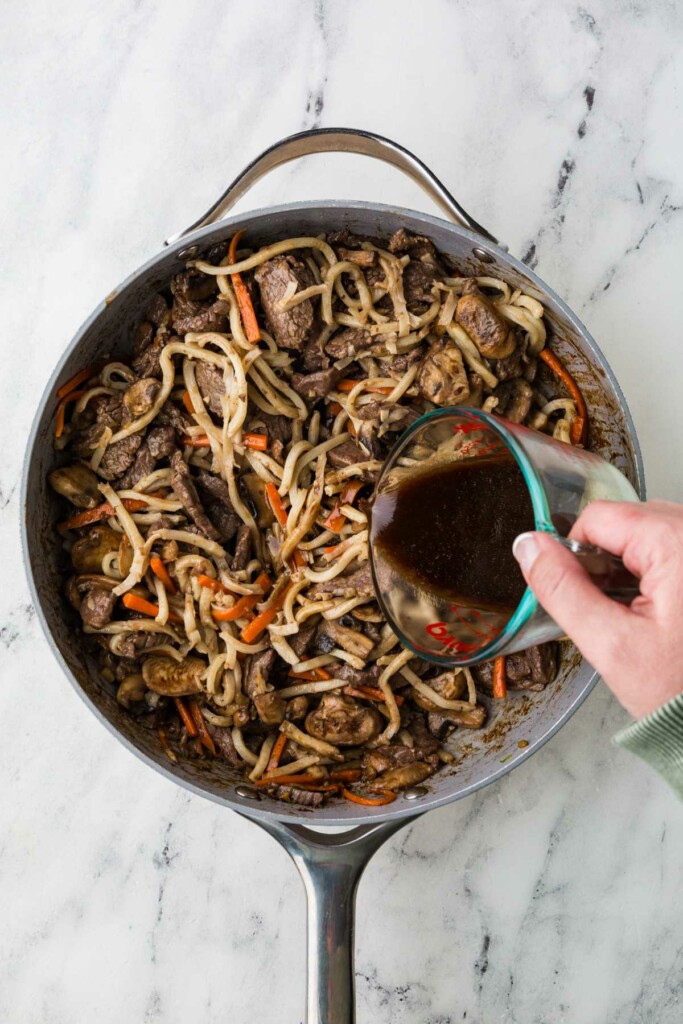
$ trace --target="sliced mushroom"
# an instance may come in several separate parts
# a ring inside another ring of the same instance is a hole
[[[304,718],[308,711],[309,703],[308,698],[304,695],[299,695],[286,702],[286,718],[290,721],[298,721]]]
[[[205,662],[199,658],[189,657],[180,662],[166,656],[154,656],[149,658],[144,662],[142,670],[143,678],[149,689],[161,695],[174,697],[200,693],[203,689],[200,677],[207,667]]]
[[[125,709],[130,709],[131,704],[143,701],[147,689],[142,675],[138,673],[128,675],[122,680],[117,690],[116,699]]]
[[[245,487],[249,498],[255,512],[257,524],[260,528],[266,528],[272,525],[275,517],[266,497],[265,484],[263,480],[253,472],[242,475],[241,482]]]
[[[367,786],[371,792],[396,791],[422,782],[433,773],[434,768],[423,761],[416,761],[411,764],[389,770],[381,775]]]
[[[487,358],[503,359],[510,355],[516,346],[516,337],[512,328],[495,307],[477,287],[475,281],[468,281],[464,287],[462,296],[458,301],[455,314],[456,320],[464,329],[477,346],[481,355]]]
[[[271,691],[266,693],[256,694],[253,698],[253,702],[260,720],[264,725],[271,726],[278,726],[285,718],[286,707],[284,699],[278,695],[277,691]]]
[[[133,559],[133,548],[126,534],[123,534],[120,538],[118,561],[119,573],[124,579],[129,574]]]
[[[374,641],[359,631],[342,626],[336,621],[327,621],[317,632],[315,641],[317,648],[331,650],[334,646],[339,646],[349,653],[365,661],[375,646]]]
[[[96,573],[101,572],[103,559],[108,554],[118,550],[122,536],[105,524],[97,524],[91,528],[87,534],[75,542],[71,551],[71,560],[77,572],[82,573]]]
[[[65,593],[70,604],[78,611],[85,595],[95,588],[110,591],[117,585],[118,581],[101,574],[88,573],[70,577],[66,582],[65,587]]]
[[[81,603],[79,611],[84,624],[95,629],[101,629],[110,622],[117,599],[110,589],[99,587],[94,587],[87,592]]]
[[[431,679],[425,680],[426,684],[441,696],[449,700],[457,700],[463,698],[466,688],[466,681],[464,673],[458,670],[451,670]],[[429,712],[442,712],[443,708],[414,689],[411,695],[415,703],[420,707]]]
[[[440,406],[456,405],[466,401],[470,394],[468,379],[460,349],[450,339],[438,338],[433,342],[420,365],[416,380],[417,385],[424,397]]]
[[[143,377],[131,385],[123,395],[123,403],[131,419],[136,419],[144,415],[152,408],[160,387],[160,382],[152,377]]]
[[[382,717],[374,708],[362,707],[353,700],[330,692],[323,696],[317,709],[308,714],[305,721],[306,731],[315,738],[340,746],[362,745],[375,738],[382,728]]]
[[[52,488],[59,494],[65,497],[79,508],[90,509],[101,503],[102,496],[98,488],[98,479],[94,472],[81,463],[74,463],[73,465],[55,470],[48,474],[48,480]]]
[[[426,719],[430,731],[436,736],[442,736],[445,731],[445,725],[461,725],[465,729],[480,729],[486,720],[486,709],[481,705],[475,705],[466,711],[446,711],[440,707],[438,711],[430,712]]]

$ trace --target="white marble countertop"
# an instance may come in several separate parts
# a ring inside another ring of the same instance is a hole
[[[15,1024],[299,1022],[304,1006],[304,897],[296,871],[268,836],[233,814],[178,789],[129,756],[76,699],[53,660],[30,605],[18,543],[18,486],[24,439],[53,362],[92,307],[175,230],[192,221],[247,161],[280,136],[315,125],[362,125],[405,143],[434,168],[468,210],[535,267],[571,304],[600,343],[626,393],[641,437],[650,494],[683,499],[680,294],[683,152],[680,139],[683,15],[676,3],[537,3],[532,0],[323,2],[165,4],[158,0],[55,4],[28,0],[0,11],[3,162],[0,219],[3,250],[2,420],[5,443],[0,473],[1,805],[0,1020]],[[673,1024],[683,1018],[681,967],[683,810],[659,778],[608,740],[627,718],[601,686],[557,738],[502,783],[426,817],[388,842],[371,864],[360,888],[357,955],[360,1024],[503,1022],[510,1024]],[[256,188],[242,208],[305,198],[356,198],[387,201],[434,212],[428,200],[395,171],[349,156],[290,165]]]

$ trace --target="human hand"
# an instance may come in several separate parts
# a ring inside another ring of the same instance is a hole
[[[622,558],[626,567],[640,579],[640,594],[629,607],[614,602],[597,589],[576,558],[550,536],[540,533],[525,533],[516,539],[513,549],[526,580],[543,607],[574,642],[622,704],[636,718],[641,718],[683,691],[683,506],[668,502],[626,503],[595,501],[584,510],[571,530],[570,537],[598,546]]]

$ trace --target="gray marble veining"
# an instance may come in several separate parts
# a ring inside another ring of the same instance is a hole
[[[683,12],[679,4],[437,0],[328,3],[318,0],[182,5],[114,0],[105,5],[29,1],[0,10],[2,109],[3,368],[1,412],[5,442],[0,467],[0,696],[1,836],[0,1020],[18,1024],[236,1022],[298,1022],[304,1006],[304,899],[295,870],[270,838],[235,815],[181,792],[130,757],[92,718],[60,677],[30,605],[19,556],[17,487],[24,444],[35,404],[59,352],[95,303],[175,230],[192,221],[254,154],[284,134],[319,125],[359,125],[398,139],[429,163],[469,211],[524,258],[574,306],[605,352],[634,411],[651,494],[683,500],[679,279],[683,196],[681,119]],[[683,814],[675,799],[649,770],[608,742],[626,717],[601,687],[555,740],[515,773],[479,795],[430,815],[395,836],[372,861],[359,890],[357,960],[360,1024],[489,1024],[677,1024],[683,1017],[681,946]],[[305,198],[355,198],[386,201],[432,211],[415,186],[390,169],[352,157],[320,157],[281,169],[243,200],[242,209]]]

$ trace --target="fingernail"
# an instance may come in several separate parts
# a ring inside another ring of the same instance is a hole
[[[540,551],[540,547],[536,536],[533,532],[529,532],[518,535],[513,543],[512,550],[514,556],[517,560],[524,574],[528,575]]]

